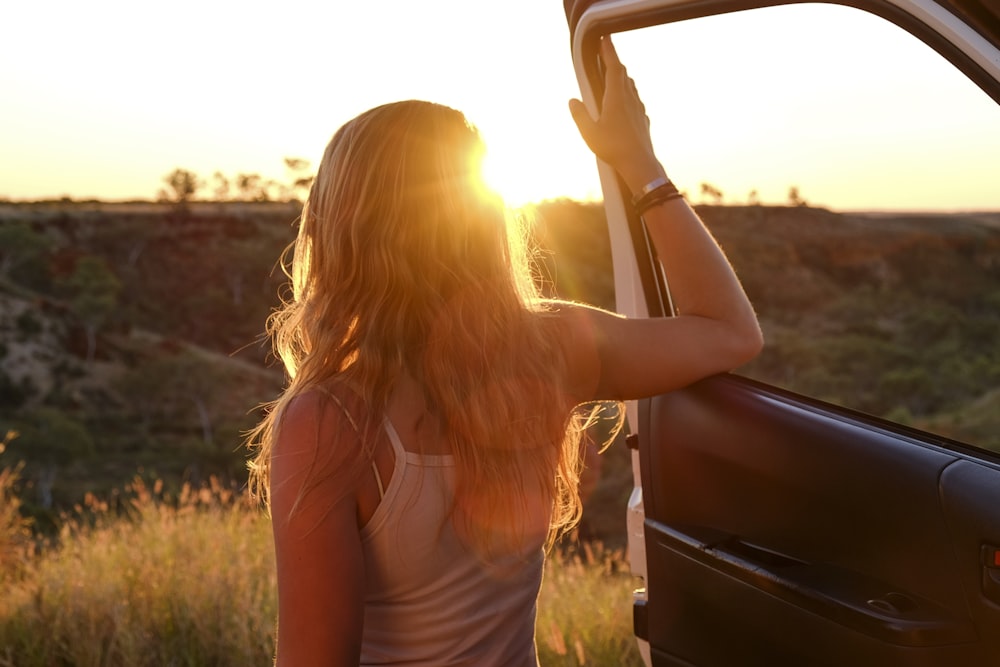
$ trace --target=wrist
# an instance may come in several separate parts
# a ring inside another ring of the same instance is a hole
[[[661,177],[650,182],[639,191],[634,193],[632,199],[632,209],[637,216],[644,216],[647,210],[683,196],[674,184],[667,177]]]
[[[635,195],[641,192],[651,184],[661,179],[667,179],[666,171],[658,161],[654,158],[652,161],[620,169],[619,173],[625,182],[631,193]]]

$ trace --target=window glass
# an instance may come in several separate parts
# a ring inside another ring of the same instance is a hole
[[[934,432],[983,448],[1000,451],[1000,166],[1000,107],[942,57],[903,30],[875,16],[849,8],[819,5],[774,7],[618,34],[615,43],[647,106],[657,150],[671,176],[713,230],[738,271],[760,315],[768,345],[760,357],[739,373],[803,394]]]

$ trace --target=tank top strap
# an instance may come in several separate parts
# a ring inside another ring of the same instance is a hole
[[[371,465],[374,476],[377,484],[379,495],[380,502],[384,498],[385,494],[385,490],[382,478],[377,466],[376,462],[372,459]]]
[[[405,459],[406,451],[403,446],[399,436],[390,419],[386,416],[383,421],[384,428],[391,442],[396,459]]]
[[[399,470],[408,464],[419,467],[447,467],[454,466],[454,456],[450,454],[423,454],[406,450],[395,428],[387,416],[383,420],[384,428],[392,444],[396,460],[395,470]]]
[[[382,477],[374,461],[372,461],[372,470],[379,488],[380,501],[374,512],[362,529],[362,535],[364,539],[369,539],[373,532],[388,521],[390,509],[403,484],[407,466],[407,453],[404,449],[398,434],[387,415],[383,420],[383,428],[392,446],[394,462],[392,469],[392,475],[387,484],[384,484]]]

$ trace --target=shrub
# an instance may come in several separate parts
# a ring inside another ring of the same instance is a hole
[[[17,317],[15,322],[18,334],[18,340],[25,341],[34,338],[44,330],[43,324],[32,310],[25,310]]]
[[[60,464],[67,464],[75,460],[91,458],[95,452],[95,441],[86,426],[61,410],[48,407],[40,407],[26,414],[21,422],[20,436],[17,442],[18,451],[33,461]]]
[[[26,376],[19,381],[13,380],[7,373],[0,369],[0,409],[7,410],[19,408],[37,392],[31,378]]]

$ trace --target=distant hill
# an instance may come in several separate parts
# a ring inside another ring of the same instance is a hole
[[[1,461],[26,460],[26,504],[42,519],[78,501],[85,491],[111,492],[137,473],[160,477],[170,484],[217,474],[241,484],[245,476],[239,433],[257,421],[253,407],[276,396],[284,378],[259,341],[265,319],[277,303],[284,278],[277,266],[279,255],[294,236],[297,209],[293,205],[196,203],[184,209],[162,204],[51,204],[0,204],[0,427],[21,432]],[[766,353],[740,372],[809,395],[906,422],[983,447],[1000,448],[1000,215],[840,214],[812,207],[698,207],[734,264],[760,314],[767,339]],[[610,250],[601,206],[568,201],[539,204],[534,214],[538,242],[543,248],[542,273],[548,292],[613,309]],[[604,483],[593,496],[617,511],[628,491],[627,455],[608,454]]]
[[[240,450],[240,433],[256,422],[256,405],[275,397],[283,382],[281,370],[265,364],[267,354],[260,342],[264,321],[275,305],[283,276],[275,267],[280,253],[293,237],[296,207],[272,204],[197,205],[186,210],[155,204],[93,205],[0,205],[0,361],[0,426],[19,431],[4,460],[25,459],[28,505],[42,515],[77,501],[85,491],[109,492],[140,473],[178,483],[183,479],[197,481],[213,474],[236,480],[245,478],[245,453]],[[88,351],[88,329],[97,325],[93,352]]]
[[[842,215],[816,209],[783,208],[761,210],[727,208],[702,211],[728,253],[762,318],[768,343],[766,353],[744,370],[748,375],[835,403],[918,425],[967,442],[1000,451],[1000,408],[991,430],[975,427],[956,416],[970,406],[990,401],[1000,383],[1000,346],[995,344],[1000,324],[1000,216],[985,214]]]

